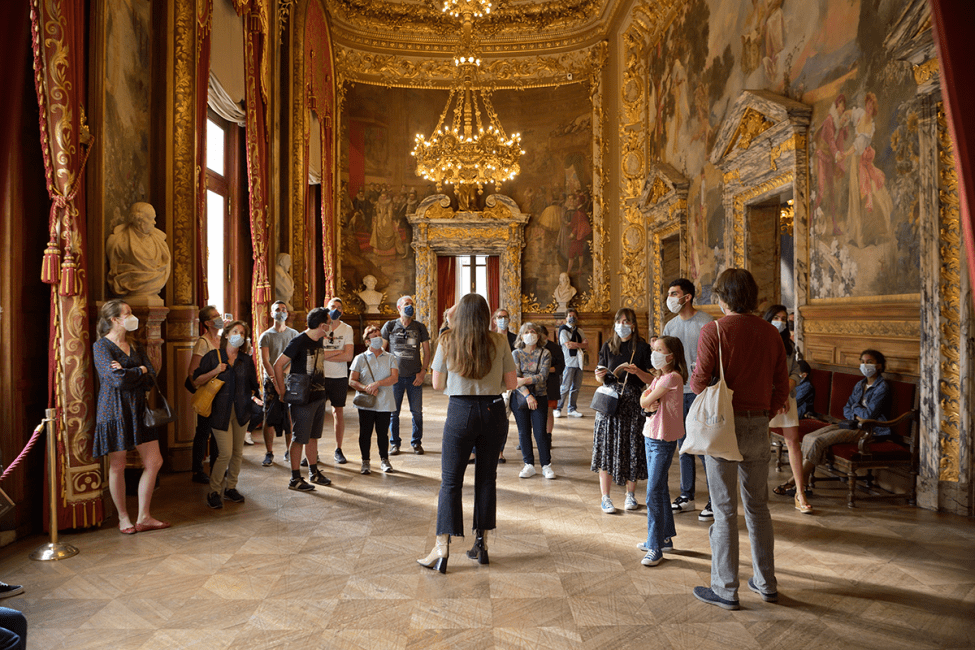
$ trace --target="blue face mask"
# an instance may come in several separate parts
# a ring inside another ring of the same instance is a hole
[[[339,321],[342,315],[342,311],[337,308],[330,310],[329,314],[331,321]]]
[[[244,335],[236,334],[229,337],[228,341],[228,345],[234,348],[240,348],[244,343]]]
[[[383,341],[382,337],[371,337],[370,340],[370,348],[374,350],[380,350],[382,347]]]
[[[617,323],[614,328],[617,335],[621,338],[625,338],[629,337],[632,333],[632,328],[628,325]]]
[[[405,317],[411,318],[415,315],[415,308],[411,303],[403,308],[403,313]]]

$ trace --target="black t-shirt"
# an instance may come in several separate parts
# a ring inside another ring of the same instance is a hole
[[[322,340],[315,341],[304,332],[297,336],[287,345],[282,354],[291,359],[290,373],[295,374],[311,374],[310,388],[311,392],[325,392],[325,381],[323,365],[324,357],[324,350]]]
[[[621,343],[619,353],[614,354],[610,351],[608,342],[603,345],[599,353],[598,364],[607,368],[609,373],[616,369],[619,365],[630,362],[634,340],[636,344],[636,351],[632,359],[632,363],[645,372],[649,372],[652,366],[651,359],[651,349],[649,344],[642,340],[636,341],[634,336],[631,339]],[[626,383],[642,389],[644,384],[637,374],[632,374]],[[622,384],[628,373],[621,373],[619,380]]]

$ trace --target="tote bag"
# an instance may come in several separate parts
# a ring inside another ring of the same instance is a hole
[[[799,421],[797,403],[795,398],[791,396],[788,399],[788,410],[786,413],[777,415],[769,422],[769,426],[773,428],[785,428],[798,426]]]
[[[719,328],[716,321],[719,356],[719,381],[699,394],[689,410],[685,423],[686,438],[680,450],[681,454],[707,455],[731,461],[742,461],[735,430],[734,411],[732,403],[733,392],[725,383]]]

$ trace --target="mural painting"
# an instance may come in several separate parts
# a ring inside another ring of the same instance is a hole
[[[908,65],[889,59],[882,45],[884,36],[871,26],[894,24],[904,6],[890,0],[869,3],[858,0],[691,0],[649,54],[648,93],[650,100],[647,139],[651,159],[669,163],[693,179],[689,201],[689,238],[693,249],[710,250],[715,254],[691,254],[690,273],[707,296],[706,288],[727,262],[715,247],[722,247],[724,223],[719,177],[706,160],[728,108],[744,89],[766,89],[813,106],[813,122],[810,128],[810,298],[905,294],[919,291],[917,212],[917,113],[913,103],[915,87]]]

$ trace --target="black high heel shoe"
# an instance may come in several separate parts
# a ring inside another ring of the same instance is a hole
[[[476,559],[479,564],[485,565],[489,564],[489,558],[487,544],[487,531],[483,530],[475,530],[476,535],[473,547],[467,552],[467,556],[472,559]]]
[[[449,556],[449,548],[450,534],[436,535],[435,546],[426,558],[417,559],[417,562],[423,566],[438,571],[442,574],[446,573],[447,564]]]

